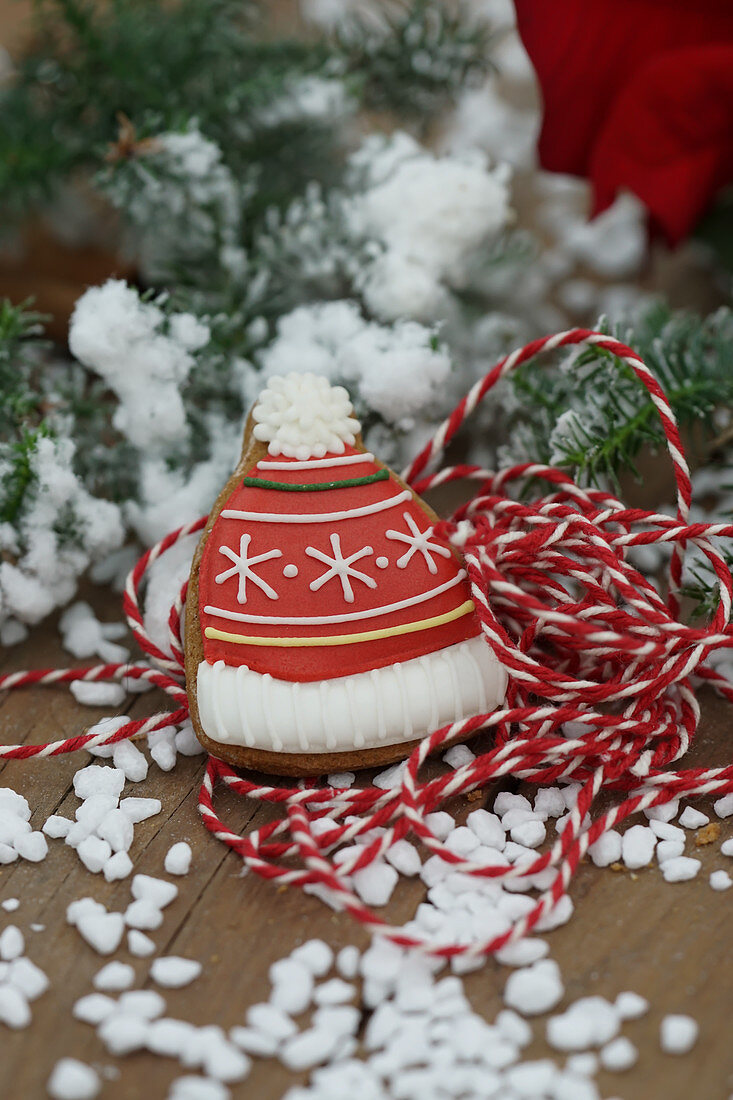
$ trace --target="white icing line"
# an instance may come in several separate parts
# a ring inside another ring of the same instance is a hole
[[[328,616],[302,616],[296,617],[256,615],[226,610],[210,605],[204,606],[204,612],[212,616],[239,622],[256,623],[270,625],[292,625],[296,626],[321,625],[358,621],[375,617],[411,607],[437,596],[462,582],[466,575],[465,570],[459,570],[454,578],[428,591],[390,604],[359,612],[346,613]]]
[[[219,514],[224,518],[239,519],[256,522],[292,523],[335,522],[342,520],[355,518],[380,512],[391,508],[411,498],[412,494],[408,489],[390,498],[355,509],[324,513],[272,513],[254,512],[231,509],[225,509]]]
[[[243,665],[237,668],[236,683],[237,708],[244,739],[246,747],[253,747],[255,743],[253,735],[246,711],[247,709],[244,700],[243,681],[249,671],[248,667]]]
[[[257,463],[257,469],[264,470],[303,470],[327,468],[351,465],[374,461],[374,455],[368,452],[348,456],[289,462],[263,460]]]
[[[404,675],[401,662],[396,662],[393,667],[394,672],[397,684],[398,693],[402,707],[404,726],[404,734],[406,740],[411,740],[413,735],[413,722],[411,713],[409,696],[406,688]]]
[[[270,734],[272,742],[272,749],[276,752],[282,751],[283,747],[283,743],[279,735],[272,713],[270,683],[273,678],[269,673],[262,674],[261,687],[261,697],[265,718],[266,726]]]

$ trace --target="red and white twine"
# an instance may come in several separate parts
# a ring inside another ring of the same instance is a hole
[[[462,552],[485,640],[510,675],[503,709],[466,718],[430,733],[411,754],[399,786],[387,791],[375,787],[336,789],[316,783],[294,787],[263,786],[210,756],[201,787],[199,807],[206,828],[241,856],[248,869],[280,883],[310,888],[392,942],[444,956],[489,954],[521,938],[559,903],[590,844],[631,814],[678,798],[733,793],[733,765],[721,768],[678,768],[700,721],[693,682],[708,682],[733,703],[733,685],[704,663],[713,651],[733,645],[730,621],[733,577],[711,539],[733,536],[733,524],[689,524],[690,476],[674,415],[657,380],[634,351],[608,335],[577,329],[534,341],[503,359],[470,390],[403,475],[418,493],[466,477],[477,483],[476,495],[436,528],[436,534]],[[426,473],[489,390],[505,375],[541,352],[583,343],[598,346],[632,369],[648,391],[660,417],[678,488],[676,517],[626,507],[608,492],[580,488],[564,471],[528,462],[496,473],[464,465]],[[503,879],[531,876],[552,867],[556,875],[533,909],[503,934],[469,944],[438,943],[387,924],[358,898],[348,876],[381,857],[395,840],[410,834],[417,836],[429,850],[467,875]],[[578,800],[562,833],[549,850],[512,867],[484,865],[455,855],[432,832],[425,817],[452,797],[480,789],[507,775],[541,787],[568,778],[581,784]],[[188,718],[180,624],[186,586],[169,612],[170,653],[159,650],[145,630],[139,599],[148,568],[177,541],[203,528],[205,517],[172,533],[143,555],[128,579],[123,605],[131,630],[154,666],[127,664],[20,672],[0,677],[0,690],[29,685],[135,678],[146,679],[172,697],[178,709],[126,724],[113,733],[86,734],[52,744],[0,746],[0,757],[50,756],[137,737]],[[678,592],[685,550],[693,543],[707,558],[719,581],[719,604],[707,628],[690,627],[679,620]],[[247,798],[281,805],[282,817],[241,837],[228,828],[213,809],[217,782]],[[438,747],[479,730],[493,732],[493,747],[449,774],[423,779],[420,766]],[[627,560],[628,548],[655,544],[672,546],[667,600]],[[505,495],[508,486],[547,484],[546,495],[524,501]],[[595,798],[602,791],[618,791],[619,803],[587,823]],[[333,852],[358,837],[363,841],[337,864]]]

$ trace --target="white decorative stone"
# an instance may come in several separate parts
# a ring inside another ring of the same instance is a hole
[[[46,1086],[48,1094],[53,1100],[95,1100],[101,1088],[101,1080],[96,1071],[90,1066],[74,1058],[66,1057],[61,1059],[56,1063]]]
[[[180,988],[189,984],[198,977],[201,972],[202,966],[198,961],[175,956],[157,957],[153,962],[150,969],[150,975],[155,982],[163,987]]]
[[[190,868],[192,857],[192,851],[190,846],[186,841],[181,841],[171,846],[166,854],[164,862],[164,868],[167,873],[182,876],[187,874]]]
[[[697,1040],[699,1031],[697,1022],[689,1016],[681,1014],[671,1014],[664,1017],[660,1026],[660,1042],[662,1050],[669,1054],[684,1054],[689,1052],[694,1046]]]

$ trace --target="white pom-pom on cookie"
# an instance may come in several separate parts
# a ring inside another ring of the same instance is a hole
[[[346,390],[340,386],[332,386],[326,378],[309,373],[294,373],[273,377],[252,411],[254,422],[253,435],[257,440],[268,443],[268,453],[303,460],[343,453],[345,445],[353,445],[362,425],[353,416],[353,408]]]

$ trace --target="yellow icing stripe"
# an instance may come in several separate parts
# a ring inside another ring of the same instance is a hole
[[[467,600],[455,609],[446,613],[399,626],[349,634],[320,637],[275,637],[249,636],[227,632],[208,626],[204,631],[206,638],[241,644],[259,646],[289,647],[320,647],[353,644],[399,635],[411,633],[439,626],[471,613],[474,609],[473,600]]]

